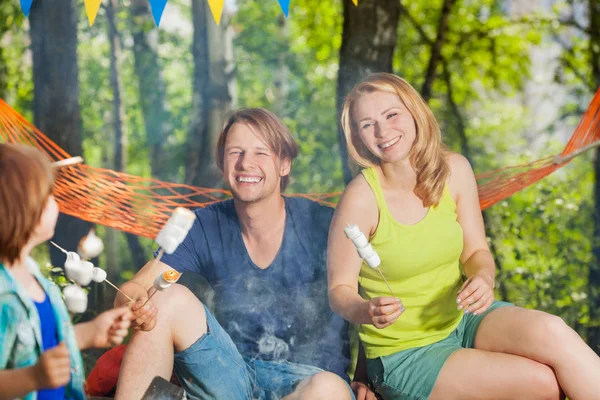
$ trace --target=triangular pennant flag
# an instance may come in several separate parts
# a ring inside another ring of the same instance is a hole
[[[356,7],[358,4],[358,0],[352,0]]]
[[[224,0],[208,0],[209,6],[216,23],[218,25],[220,24],[221,16],[223,11],[224,5]]]
[[[20,0],[21,7],[23,12],[26,17],[28,17],[32,5],[32,1],[34,0]]]
[[[158,26],[159,26],[162,15],[165,7],[168,0],[149,0],[150,2],[151,7],[153,16],[157,27]]]
[[[278,0],[282,10],[286,17],[290,16],[289,15],[290,0]]]
[[[93,25],[102,1],[103,0],[85,0],[85,6],[90,26],[92,26]]]

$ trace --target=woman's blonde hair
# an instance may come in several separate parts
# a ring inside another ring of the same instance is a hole
[[[440,128],[432,112],[420,95],[410,84],[403,79],[395,75],[387,73],[374,73],[356,85],[347,96],[342,111],[341,122],[346,140],[349,155],[357,164],[365,168],[379,165],[380,160],[367,149],[359,135],[354,108],[356,103],[361,96],[375,92],[384,92],[396,94],[411,114],[415,122],[416,137],[409,154],[410,163],[417,173],[417,181],[414,193],[421,199],[426,207],[438,205],[441,199],[446,181],[451,173],[445,157],[448,152],[442,142]]]

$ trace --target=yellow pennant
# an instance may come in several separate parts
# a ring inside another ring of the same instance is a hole
[[[352,0],[356,7],[358,4],[358,0]]]
[[[224,0],[208,0],[209,6],[216,23],[218,25],[220,24],[221,16],[223,11],[224,5]]]
[[[85,6],[90,26],[92,26],[93,25],[102,1],[103,0],[85,0]]]

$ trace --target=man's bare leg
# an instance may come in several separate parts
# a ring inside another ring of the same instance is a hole
[[[183,286],[175,284],[165,291],[156,293],[151,300],[158,309],[156,326],[150,332],[136,331],[129,343],[122,362],[115,398],[125,400],[140,399],[145,392],[155,376],[160,376],[169,381],[173,372],[174,353],[188,348],[207,332],[206,313],[203,305],[193,293]]]
[[[350,400],[351,398],[349,386],[338,376],[336,374],[329,372],[321,372],[303,380],[298,386],[294,392],[284,398],[283,400],[328,400],[332,399],[343,400]]]

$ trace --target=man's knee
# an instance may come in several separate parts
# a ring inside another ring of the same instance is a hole
[[[341,399],[339,400],[351,399],[349,386],[338,376],[330,372],[320,372],[306,379],[302,386],[301,397],[303,399],[314,399],[318,400]]]
[[[145,344],[168,340],[177,352],[187,348],[207,332],[206,312],[203,303],[186,287],[179,284],[173,284],[168,289],[156,293],[151,300],[158,310],[156,318],[156,324],[152,330],[148,331],[141,331],[134,334],[134,343],[144,342]]]

